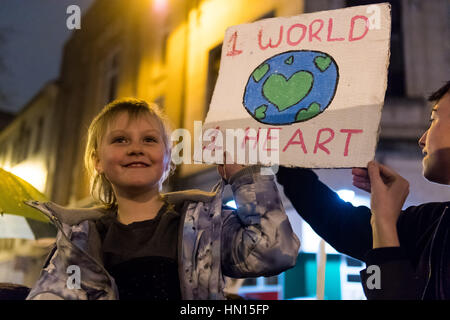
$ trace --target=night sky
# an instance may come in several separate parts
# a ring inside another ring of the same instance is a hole
[[[7,72],[0,72],[0,87],[10,100],[8,104],[0,103],[0,110],[11,112],[19,112],[29,100],[49,81],[58,78],[63,46],[65,42],[69,37],[72,31],[67,29],[66,21],[69,16],[66,12],[67,7],[74,4],[79,6],[83,13],[95,0],[0,0],[0,31],[5,39],[5,43],[0,46],[0,56],[7,69]],[[83,20],[81,20],[81,28],[83,28]]]

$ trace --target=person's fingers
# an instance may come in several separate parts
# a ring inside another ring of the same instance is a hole
[[[225,179],[226,179],[224,165],[218,165],[217,168],[218,171],[221,176]]]
[[[354,175],[353,177],[353,181],[356,182],[366,182],[370,183],[369,177],[363,177]]]
[[[390,185],[400,178],[401,178],[395,171],[388,167],[384,165],[380,164],[377,165],[379,165],[380,175],[382,179],[385,184]]]
[[[368,177],[368,173],[366,168],[352,168],[352,175],[356,176],[367,177]]]
[[[226,151],[224,151],[224,164],[234,164],[234,158],[231,154],[230,152]]]
[[[370,180],[368,174],[367,169],[363,168],[354,168],[352,169],[353,181],[353,185],[360,189],[369,193],[370,193],[371,189],[370,184]]]
[[[369,193],[371,193],[371,187],[370,183],[366,182],[358,182],[354,181],[353,184],[356,187],[360,189]]]
[[[397,173],[392,169],[382,164],[377,164],[379,168],[380,173],[382,176],[389,177],[393,177],[398,176],[398,173]]]
[[[377,188],[383,185],[384,187],[384,183],[380,175],[380,170],[379,165],[378,163],[374,161],[370,161],[368,164],[368,172],[371,185],[371,188]]]
[[[406,197],[409,193],[409,182],[392,169],[386,166],[382,165],[380,165],[380,173],[384,181],[385,181],[389,184],[393,191],[395,193],[400,197]]]

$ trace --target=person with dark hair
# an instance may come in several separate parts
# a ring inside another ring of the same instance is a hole
[[[366,262],[367,268],[360,272],[364,291],[368,299],[416,299],[431,300],[450,299],[450,202],[427,203],[401,210],[409,191],[409,185],[407,181],[391,169],[372,160],[366,168],[353,168],[353,185],[371,193],[371,208],[362,206],[356,207],[340,199],[338,195],[321,182],[313,171],[308,169],[280,167],[277,174],[278,182],[284,187],[284,191],[297,211],[323,239],[340,252]],[[450,185],[450,81],[430,96],[429,100],[434,103],[431,115],[430,126],[419,140],[419,145],[424,155],[423,164],[423,176],[430,181],[441,184]],[[377,284],[376,271],[380,277]]]

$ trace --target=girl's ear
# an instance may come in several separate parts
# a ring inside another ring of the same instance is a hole
[[[164,157],[164,171],[162,176],[161,177],[161,181],[164,181],[168,178],[171,172],[171,156],[170,156],[166,154]],[[160,184],[162,185],[163,182]]]
[[[98,173],[101,174],[103,173],[103,168],[101,162],[96,153],[94,153],[93,157],[95,165],[95,168]]]

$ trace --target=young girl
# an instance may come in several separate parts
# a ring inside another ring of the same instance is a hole
[[[51,218],[59,230],[55,246],[48,258],[40,277],[26,299],[141,299],[164,300],[187,299],[223,299],[224,276],[237,278],[275,275],[295,265],[300,242],[293,232],[281,203],[273,176],[259,175],[258,168],[229,165],[220,166],[219,172],[224,177],[228,177],[238,206],[237,210],[223,209],[221,196],[226,178],[221,180],[211,192],[192,190],[161,194],[161,186],[171,170],[171,142],[168,124],[157,107],[136,99],[121,99],[108,104],[92,122],[89,129],[85,158],[86,169],[92,174],[91,195],[102,203],[101,207],[85,209],[67,209],[52,203],[28,202]]]

